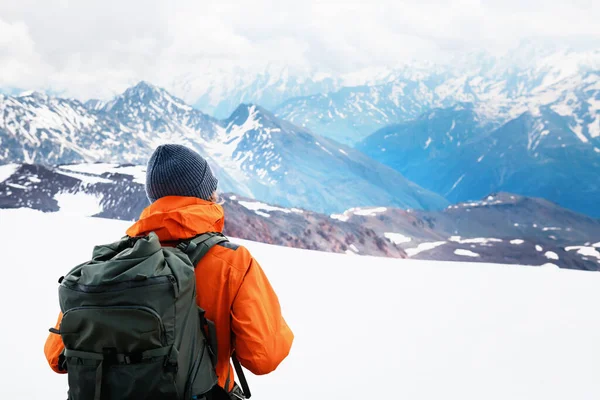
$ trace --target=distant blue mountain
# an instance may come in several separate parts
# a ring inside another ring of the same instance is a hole
[[[466,103],[446,109],[434,109],[413,121],[389,126],[378,131],[357,145],[356,148],[385,164],[421,183],[425,188],[444,195],[457,201],[466,200],[456,196],[454,184],[461,175],[466,163],[478,159],[482,150],[478,148],[488,134],[489,127],[480,123],[471,104]]]
[[[490,193],[502,191],[528,196],[545,198],[567,208],[596,217],[600,216],[600,114],[596,105],[600,100],[600,88],[597,74],[589,74],[580,89],[566,94],[551,104],[534,108],[497,128],[481,121],[471,105],[465,104],[450,108],[433,110],[414,121],[383,128],[359,143],[357,149],[400,172],[408,179],[455,202],[480,199]]]
[[[279,105],[275,110],[277,116],[348,145],[352,145],[381,127],[397,122],[413,119],[431,107],[433,98],[429,95],[434,89],[436,84],[440,83],[437,77],[431,77],[427,80],[421,81],[407,79],[394,81],[383,85],[373,86],[346,87],[334,92],[303,97],[293,98]]]

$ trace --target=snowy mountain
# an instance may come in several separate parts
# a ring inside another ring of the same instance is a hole
[[[328,212],[342,211],[350,206],[387,205],[417,208],[443,208],[448,204],[442,197],[424,190],[406,180],[398,173],[370,159],[363,154],[324,138],[317,137],[308,131],[281,120],[262,108],[254,105],[240,105],[227,120],[217,120],[202,113],[160,88],[141,82],[108,103],[88,102],[87,106],[75,101],[50,97],[40,94],[0,98],[0,141],[5,152],[0,155],[0,162],[35,162],[49,164],[98,161],[114,163],[144,163],[158,144],[169,142],[182,143],[194,148],[209,160],[220,182],[220,189],[288,207],[297,207]]]
[[[279,298],[284,317],[296,336],[290,355],[272,374],[263,376],[247,375],[253,395],[264,400],[280,399],[283,392],[288,400],[355,398],[368,399],[385,398],[423,400],[446,398],[469,400],[543,399],[548,400],[600,398],[600,381],[597,376],[600,347],[595,333],[600,330],[597,306],[600,301],[600,275],[551,267],[533,267],[361,257],[287,248],[231,238],[248,248],[261,265]],[[0,397],[6,399],[66,398],[67,376],[53,373],[43,357],[42,344],[58,314],[57,280],[73,266],[89,260],[94,245],[112,242],[122,237],[130,222],[72,216],[22,209],[0,211],[0,241],[7,250],[3,262],[22,275],[27,271],[27,287],[34,289],[34,295],[24,296],[22,284],[7,284],[0,293],[0,303],[20,305],[5,307],[4,318],[22,329],[4,329],[1,334],[3,355],[12,362],[3,364]],[[357,343],[368,344],[368,351],[350,351]],[[305,384],[315,376],[328,376],[328,380]],[[32,253],[32,245],[43,260],[22,256]],[[394,382],[394,389],[372,382]],[[356,329],[358,319],[365,329]],[[36,384],[31,384],[31,376],[36,376]],[[37,344],[20,347],[17,343]],[[314,362],[325,357],[329,362]]]
[[[326,74],[312,73],[308,71],[294,71],[287,67],[270,66],[260,71],[250,71],[239,68],[234,68],[229,71],[218,70],[208,67],[206,73],[199,77],[183,76],[175,78],[169,85],[185,98],[190,100],[194,107],[218,118],[226,118],[242,103],[252,103],[259,104],[268,109],[272,109],[289,98],[333,91],[340,87],[340,79],[333,78]]]
[[[413,121],[383,128],[358,144],[357,148],[379,161],[395,169],[414,182],[447,198],[452,202],[465,201],[482,198],[490,193],[503,191],[547,199],[573,210],[598,217],[600,197],[600,148],[600,81],[598,73],[589,73],[580,89],[560,97],[549,105],[536,107],[496,129],[489,125],[483,125],[473,107],[468,104],[445,109],[436,109]]]
[[[394,170],[376,162],[359,152],[328,139],[316,136],[308,131],[281,120],[260,107],[252,105],[241,105],[226,122],[226,128],[218,133],[216,145],[207,147],[212,155],[219,160],[221,165],[228,170],[239,171],[236,182],[241,182],[256,198],[287,207],[299,206],[321,212],[332,212],[344,210],[349,203],[355,206],[376,206],[383,205],[432,209],[444,208],[448,204],[442,197],[424,190],[408,181]]]
[[[109,157],[124,145],[117,141],[113,134],[119,127],[113,123],[89,112],[85,106],[78,101],[52,97],[39,93],[25,93],[17,97],[0,95],[0,162],[21,161],[30,162],[43,161],[49,163],[93,160],[98,158]]]
[[[198,140],[197,136],[205,136],[214,130],[218,121],[194,109],[179,99],[173,96],[163,89],[142,81],[135,86],[128,89],[122,94],[102,106],[99,110],[106,117],[117,121],[120,125],[138,133],[159,133],[163,135],[172,135],[168,140],[188,140],[193,143]]]
[[[526,43],[501,57],[493,57],[487,54],[477,53],[449,60],[447,64],[422,67],[412,66],[397,70],[389,75],[389,80],[379,84],[345,87],[337,91],[289,99],[275,109],[276,115],[325,136],[330,137],[349,145],[353,145],[378,129],[388,125],[410,121],[432,108],[443,108],[466,102],[473,103],[479,118],[493,124],[503,124],[531,108],[551,104],[590,85],[598,85],[598,72],[600,68],[600,50],[580,50],[548,49]]]
[[[382,85],[371,86],[346,87],[334,92],[316,94],[312,96],[293,98],[279,105],[275,110],[276,115],[291,122],[305,127],[324,136],[332,138],[348,145],[352,145],[377,129],[395,122],[409,120],[419,115],[431,107],[434,101],[433,92],[436,85],[442,82],[443,78],[436,76],[419,76],[414,79],[401,78]]]
[[[17,161],[40,162],[50,164],[75,161],[140,162],[144,161],[157,143],[170,140],[195,143],[199,141],[199,135],[216,123],[209,117],[173,98],[163,90],[142,82],[107,104],[94,101],[83,104],[75,100],[52,97],[38,93],[26,93],[16,97],[0,96],[0,141],[3,151],[0,155],[0,162],[13,162]]]
[[[285,208],[226,193],[222,198],[226,216],[225,234],[261,242],[300,248],[345,253],[394,257],[407,257],[442,260],[475,260],[479,262],[513,263],[531,265],[544,265],[550,260],[559,267],[593,270],[600,269],[600,255],[591,244],[596,242],[600,247],[600,221],[566,210],[546,201],[507,194],[490,195],[483,201],[453,205],[442,211],[421,211],[382,207],[356,207],[339,214],[326,215],[296,208]],[[103,164],[73,164],[50,168],[38,165],[13,165],[0,166],[0,209],[29,208],[46,212],[58,212],[64,215],[92,216],[134,221],[148,204],[143,187],[145,172],[142,166]]]

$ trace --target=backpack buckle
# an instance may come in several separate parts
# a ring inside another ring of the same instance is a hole
[[[184,252],[188,254],[194,251],[197,246],[194,242],[189,241],[185,241],[180,243],[177,245],[177,248]]]
[[[167,372],[171,372],[175,374],[177,374],[178,370],[178,365],[177,361],[167,359],[164,365],[164,367]]]
[[[129,353],[125,354],[124,359],[125,364],[137,364],[142,362],[143,357],[141,352],[135,352],[133,353]]]
[[[67,360],[63,349],[63,352],[61,352],[58,358],[58,370],[62,372],[67,371]]]
[[[104,358],[104,362],[107,364],[117,364],[118,360],[117,355],[117,349],[115,348],[103,348],[102,355],[103,353]]]
[[[166,371],[171,372],[177,374],[178,370],[178,352],[175,346],[172,346],[171,350],[168,356],[165,357],[165,360],[163,365]]]

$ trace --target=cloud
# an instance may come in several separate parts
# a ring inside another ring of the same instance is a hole
[[[29,33],[27,26],[23,22],[8,23],[0,19],[0,71],[0,86],[9,88],[24,87],[30,82],[34,85],[42,83],[41,76],[43,72],[47,72],[47,68],[44,64],[42,59],[36,51],[34,42]]]
[[[362,1],[285,1],[255,0],[251,1],[131,0],[126,2],[111,0],[100,2],[89,0],[21,0],[0,4],[0,88],[17,87],[52,91],[79,98],[108,98],[142,79],[195,96],[212,82],[227,87],[235,86],[245,78],[234,71],[261,71],[268,65],[288,66],[294,71],[317,71],[338,75],[375,67],[393,67],[412,59],[427,60],[443,60],[456,53],[483,49],[501,53],[527,37],[599,41],[600,33],[596,23],[600,18],[600,2],[584,0],[555,3],[539,0],[393,0],[366,2]],[[190,92],[182,87],[193,84],[197,89]]]

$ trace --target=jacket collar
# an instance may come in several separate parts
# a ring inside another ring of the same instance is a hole
[[[191,238],[206,232],[222,232],[224,225],[224,212],[222,207],[218,204],[193,197],[168,196],[159,199],[143,210],[138,221],[133,224],[126,232],[128,236],[144,236],[153,231],[157,234],[161,242],[174,241]]]

